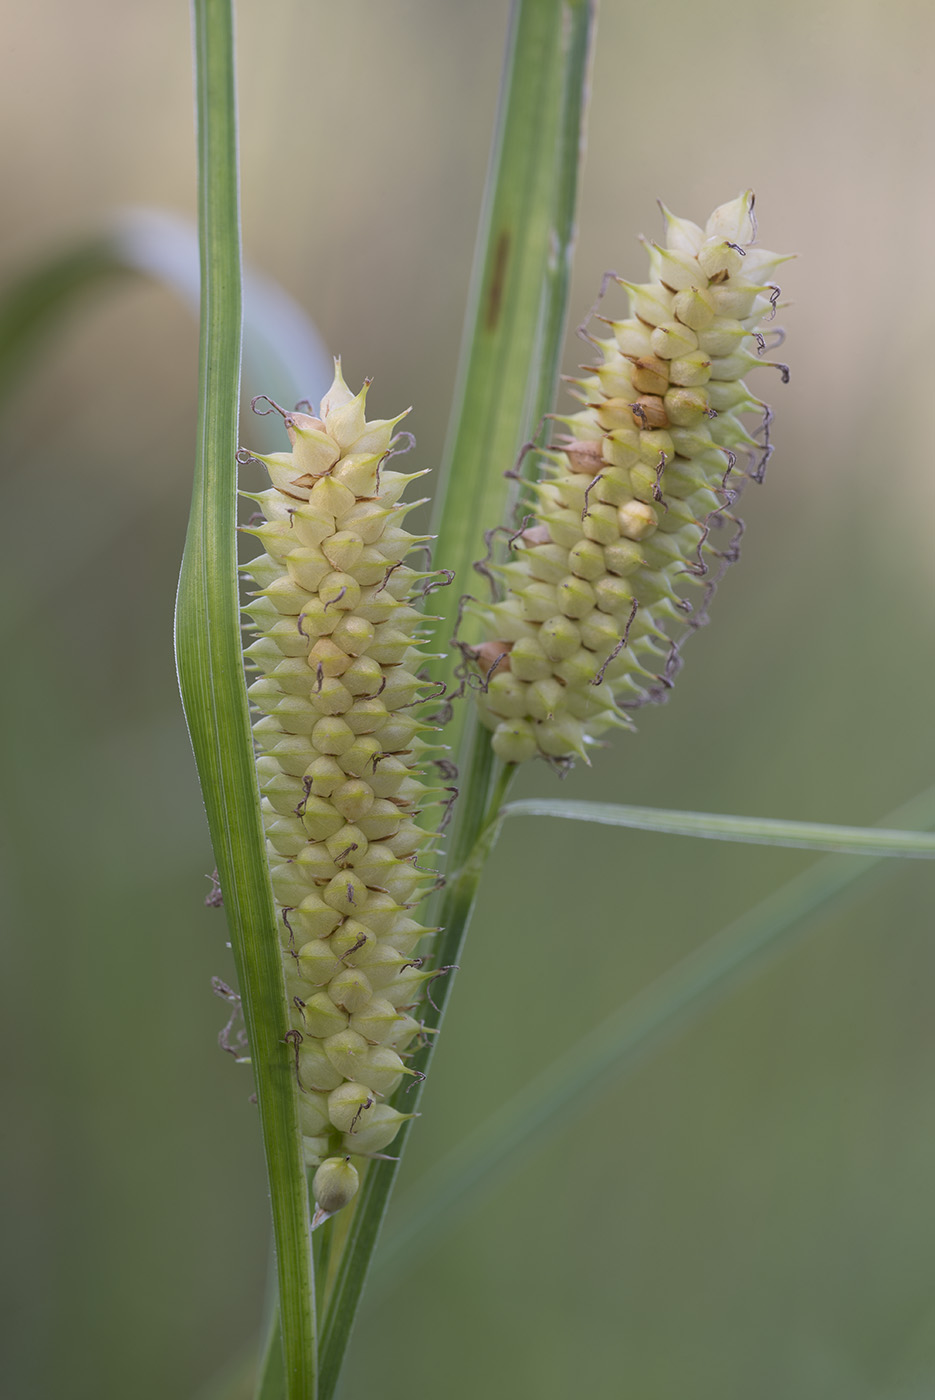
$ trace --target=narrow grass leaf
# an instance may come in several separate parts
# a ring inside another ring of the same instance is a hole
[[[791,944],[811,916],[853,893],[858,882],[880,865],[882,855],[827,857],[789,881],[713,937],[613,1013],[498,1110],[417,1182],[377,1259],[379,1285],[398,1284],[402,1272],[473,1212],[486,1194],[512,1174],[538,1147],[588,1110],[611,1082],[640,1065],[652,1052],[685,1029]],[[935,823],[935,788],[930,788],[884,820],[910,828],[930,829]]]
[[[673,810],[573,800],[522,799],[507,804],[501,811],[501,817],[548,817],[722,841],[788,847],[846,854],[861,854],[907,858],[935,858],[935,835],[924,832],[901,831]]]
[[[0,294],[0,403],[34,362],[44,344],[67,317],[105,288],[129,284],[137,275],[159,282],[198,312],[200,276],[197,229],[188,221],[158,210],[131,208],[116,212],[97,235],[44,262]],[[266,391],[284,403],[325,391],[332,367],[312,323],[300,306],[274,281],[249,270],[244,276],[244,373],[247,395]],[[138,499],[112,501],[110,510],[87,521],[84,529],[72,533],[46,561],[29,591],[10,589],[0,628],[7,635],[28,624],[40,602],[55,597],[121,533],[134,531],[150,506]]]
[[[307,1191],[288,1054],[282,1042],[288,1028],[279,949],[267,869],[240,645],[240,618],[235,549],[236,464],[241,332],[241,271],[232,11],[229,0],[194,0],[201,258],[201,337],[198,441],[191,515],[183,559],[177,609],[177,657],[180,685],[207,813],[243,1000],[269,1177],[276,1247],[287,1400],[314,1400],[316,1393],[316,1339]]]
[[[133,207],[114,211],[96,233],[47,258],[6,288],[0,298],[0,397],[8,395],[65,318],[107,289],[129,284],[141,277],[166,286],[198,315],[200,277],[197,229],[188,220],[161,210]],[[331,362],[313,324],[299,304],[274,280],[247,267],[243,285],[244,376],[248,394],[269,393],[283,402],[294,403],[300,398],[321,396],[331,379]]]

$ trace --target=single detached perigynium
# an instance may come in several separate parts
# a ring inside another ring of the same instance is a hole
[[[730,510],[744,476],[737,455],[747,454],[757,477],[769,453],[768,436],[754,437],[739,416],[753,411],[768,428],[769,410],[746,387],[742,375],[763,363],[760,321],[773,315],[779,290],[770,280],[782,257],[756,248],[752,191],[716,209],[704,228],[666,212],[666,244],[649,244],[650,282],[640,285],[622,282],[629,294],[631,317],[609,322],[610,338],[588,337],[601,359],[571,386],[584,408],[558,420],[568,431],[552,451],[541,452],[545,479],[531,486],[532,502],[521,507],[526,526],[511,539],[514,561],[489,567],[500,578],[502,597],[480,610],[486,640],[474,651],[484,682],[479,709],[501,759],[518,763],[539,754],[561,762],[587,754],[589,745],[610,726],[632,727],[629,710],[665,697],[679,664],[679,642],[705,621],[707,604],[723,568],[736,556],[740,525]]]
[[[428,726],[412,713],[424,693],[418,635],[425,617],[412,603],[418,581],[427,577],[404,564],[416,540],[401,524],[413,504],[399,504],[409,477],[384,465],[398,420],[366,421],[367,384],[357,396],[346,387],[339,366],[317,416],[281,410],[293,450],[259,458],[269,471],[272,488],[254,497],[265,520],[249,527],[266,551],[246,567],[256,587],[247,610],[259,637],[245,652],[259,676],[249,687],[250,700],[262,717],[254,724],[262,805],[283,954],[301,1129],[320,1214],[331,1214],[352,1199],[359,1181],[353,1158],[373,1156],[387,1147],[407,1116],[385,1102],[408,1073],[403,1054],[421,1030],[412,1014],[427,977],[416,950],[428,931],[411,916],[423,889],[436,878],[418,863],[434,839],[416,820],[429,795],[422,774]]]

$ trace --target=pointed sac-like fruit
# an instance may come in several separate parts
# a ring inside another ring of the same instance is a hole
[[[350,1158],[327,1158],[318,1168],[313,1179],[313,1193],[320,1210],[326,1214],[332,1214],[343,1208],[356,1194],[359,1184],[358,1172],[349,1159]]]
[[[780,291],[771,277],[783,258],[754,247],[753,194],[749,191],[715,210],[704,228],[666,212],[666,246],[649,245],[650,280],[643,284],[622,283],[630,298],[630,318],[605,322],[612,333],[605,339],[590,337],[596,359],[571,386],[583,409],[558,420],[566,432],[542,455],[543,473],[520,510],[525,528],[509,537],[510,562],[485,566],[498,579],[498,598],[480,611],[483,641],[471,650],[480,677],[479,706],[500,759],[515,763],[540,755],[560,764],[584,756],[599,734],[613,726],[632,728],[629,710],[666,698],[680,664],[680,646],[687,635],[707,621],[707,605],[724,568],[737,557],[741,526],[732,509],[744,479],[761,480],[769,454],[769,410],[743,383],[746,372],[767,362],[760,322],[772,319]]]
[[[269,470],[272,488],[254,497],[265,521],[248,527],[265,548],[245,569],[256,585],[247,609],[257,635],[245,656],[256,677],[250,686],[263,812],[281,940],[306,1163],[318,1167],[313,1187],[320,1210],[331,1214],[352,1198],[358,1180],[352,1157],[368,1157],[389,1145],[407,1116],[385,1102],[410,1071],[402,1057],[421,1029],[412,1012],[429,977],[416,950],[428,931],[411,916],[423,890],[435,880],[423,863],[435,839],[417,820],[435,792],[424,780],[431,730],[416,714],[426,686],[420,675],[421,582],[430,578],[404,563],[417,539],[402,527],[412,503],[399,503],[409,477],[386,466],[397,420],[367,421],[364,410],[367,386],[356,396],[345,385],[339,367],[318,416],[281,410],[293,450],[258,458]]]

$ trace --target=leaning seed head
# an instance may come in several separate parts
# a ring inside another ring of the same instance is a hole
[[[680,663],[679,647],[686,636],[705,621],[711,593],[725,566],[736,557],[741,527],[731,509],[745,477],[761,478],[769,453],[768,410],[744,385],[743,374],[765,363],[756,323],[771,314],[779,292],[771,280],[782,257],[752,247],[756,234],[751,191],[716,209],[703,228],[664,209],[666,246],[649,245],[650,281],[640,284],[621,281],[630,299],[630,317],[608,323],[612,339],[591,338],[597,362],[569,384],[584,408],[560,420],[565,433],[544,456],[547,474],[520,510],[533,518],[512,541],[511,563],[498,570],[504,595],[483,611],[484,638],[473,652],[485,680],[476,693],[482,719],[493,731],[493,748],[504,762],[521,762],[537,754],[562,762],[586,752],[606,728],[631,726],[629,710],[667,697]],[[756,434],[740,418],[747,411],[762,416]],[[510,654],[491,671],[501,647]]]

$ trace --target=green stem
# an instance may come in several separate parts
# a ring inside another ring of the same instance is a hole
[[[462,348],[462,359],[442,478],[436,562],[456,572],[455,586],[432,597],[442,615],[436,630],[437,649],[450,652],[434,674],[451,684],[457,654],[448,648],[462,591],[468,590],[472,563],[484,555],[484,530],[506,520],[511,483],[504,475],[554,399],[564,329],[589,58],[595,15],[594,0],[518,0],[514,5],[501,97]],[[445,928],[437,959],[442,968],[457,963],[483,864],[477,839],[488,829],[492,840],[496,816],[512,774],[495,760],[472,706],[462,701],[444,735],[457,754],[460,792],[447,865],[454,872],[437,907]],[[358,1194],[322,1330],[321,1400],[332,1396],[407,1135],[408,1123],[393,1144],[395,1160],[371,1163]],[[432,993],[438,1015],[428,1024],[437,1029],[451,990],[452,975],[436,979]],[[411,1065],[424,1073],[431,1059],[433,1036]],[[399,1098],[397,1106],[413,1111],[419,1092]]]
[[[176,634],[179,679],[220,878],[250,1044],[271,1193],[288,1400],[312,1400],[316,1394],[316,1342],[307,1191],[288,1046],[282,1043],[288,1028],[280,952],[266,860],[242,660],[235,543],[237,430],[241,343],[241,266],[232,6],[229,0],[194,0],[194,26],[198,129],[199,215],[202,272],[199,422],[193,498],[179,587]]]
[[[351,1328],[412,1123],[405,1123],[393,1143],[393,1158],[372,1163],[366,1172],[358,1196],[322,1331],[321,1376],[321,1400],[328,1400],[333,1395]],[[442,906],[452,921],[445,937],[449,947],[461,942],[470,920],[484,860],[496,836],[498,813],[513,771],[501,765],[499,778],[488,806],[476,812],[475,819],[479,840],[476,844],[472,857],[446,887],[447,897]],[[434,981],[432,995],[435,1009],[431,1029],[439,1030],[454,982],[452,971]],[[425,1076],[438,1036],[426,1036],[427,1044],[410,1062],[410,1067]],[[398,1091],[393,1103],[402,1110],[416,1113],[421,1096],[421,1083],[417,1082],[413,1092]],[[439,967],[449,967],[443,950],[439,958]]]
[[[484,532],[492,523],[505,521],[512,483],[503,475],[554,403],[564,337],[587,102],[587,85],[596,14],[596,3],[537,3],[527,0],[514,6],[499,123],[482,219],[442,492],[436,558],[455,568],[463,590],[469,588],[469,566],[484,555]],[[468,698],[458,705],[446,735],[457,752],[460,788],[448,864],[453,873],[440,900],[437,921],[445,929],[438,953],[439,966],[458,964],[484,861],[495,838],[495,821],[513,774],[494,757],[487,734]],[[448,597],[441,627],[451,622],[454,599]],[[447,677],[450,681],[454,659],[449,655]]]
[[[455,570],[455,586],[433,595],[433,606],[442,615],[436,631],[440,651],[448,649],[462,593],[472,590],[472,565],[486,554],[485,531],[505,522],[514,485],[504,474],[514,466],[522,446],[553,406],[565,327],[591,44],[595,19],[595,0],[514,0],[499,110],[472,275],[459,370],[434,517],[437,536],[434,556],[441,566]],[[457,654],[452,648],[435,673],[450,683]],[[452,747],[460,748],[458,716],[451,730]]]

